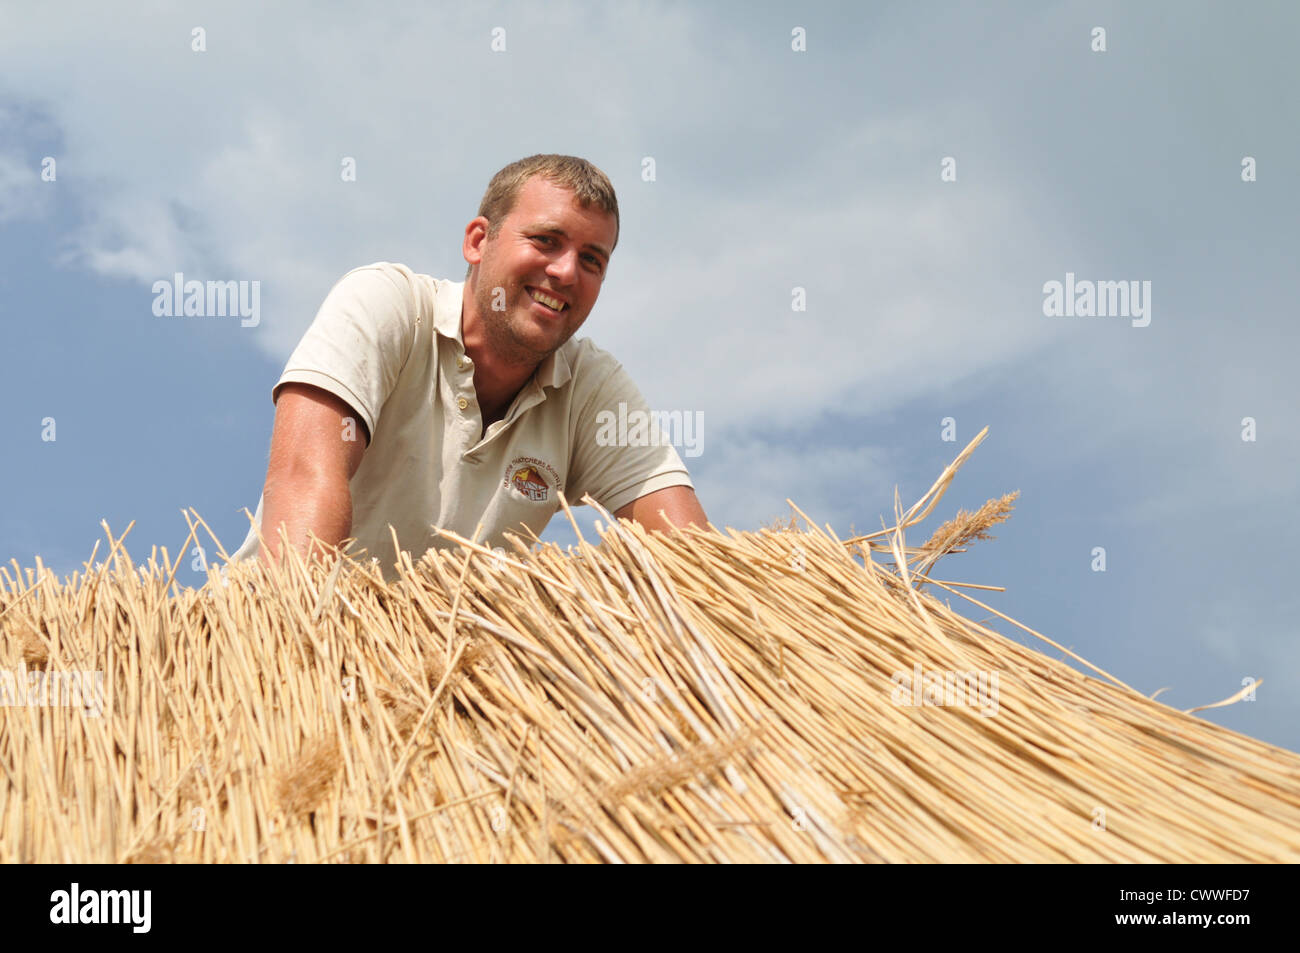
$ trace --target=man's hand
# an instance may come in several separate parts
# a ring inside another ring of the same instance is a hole
[[[708,520],[694,490],[686,486],[673,486],[647,494],[622,507],[614,513],[616,517],[634,520],[648,530],[668,531],[672,526],[683,527],[693,523],[702,529],[708,529]],[[659,510],[664,510],[664,516],[660,515]]]
[[[263,513],[261,529],[265,544],[260,557],[269,564],[279,560],[281,546],[279,527],[283,521],[290,545],[307,556],[311,532],[331,546],[348,537],[351,529],[352,509],[349,481],[357,471],[369,439],[363,420],[347,403],[318,387],[290,382],[280,387],[271,444],[268,471],[263,493]]]

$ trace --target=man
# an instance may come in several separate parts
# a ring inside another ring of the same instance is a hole
[[[264,553],[253,529],[233,558],[279,559],[281,524],[291,545],[306,555],[312,533],[331,547],[350,536],[393,577],[394,543],[417,558],[431,546],[448,546],[430,524],[470,537],[482,521],[481,543],[504,546],[507,530],[524,535],[521,524],[539,534],[558,508],[557,490],[576,502],[587,492],[618,517],[634,519],[649,530],[708,523],[686,469],[670,443],[656,439],[648,446],[606,446],[598,439],[597,414],[648,408],[619,362],[584,338],[572,338],[593,309],[619,234],[618,207],[613,187],[602,171],[576,156],[538,155],[505,166],[492,180],[462,242],[469,273],[462,284],[415,274],[404,266],[383,262],[350,271],[333,287],[272,392],[276,410],[266,482],[255,518],[267,543]]]

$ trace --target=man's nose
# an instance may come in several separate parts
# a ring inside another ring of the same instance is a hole
[[[570,249],[565,252],[554,257],[547,268],[547,273],[554,279],[563,284],[573,284],[576,279],[578,264],[578,250]]]

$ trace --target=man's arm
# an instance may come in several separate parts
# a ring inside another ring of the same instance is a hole
[[[261,529],[265,544],[260,557],[269,564],[279,560],[281,545],[278,526],[283,522],[291,546],[306,556],[311,533],[333,546],[351,534],[352,506],[349,482],[358,469],[369,438],[364,422],[349,405],[332,394],[311,385],[290,382],[282,385],[277,399],[268,470],[263,493],[263,516]]]
[[[615,512],[616,517],[634,520],[648,530],[668,531],[672,526],[684,527],[692,522],[702,529],[707,529],[708,520],[695,492],[691,487],[678,485],[651,492],[625,505]],[[664,516],[660,515],[659,510],[664,510]]]

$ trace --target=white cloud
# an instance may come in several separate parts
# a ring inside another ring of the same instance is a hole
[[[909,199],[894,195],[888,182],[856,187],[834,207],[801,205],[787,198],[795,187],[773,182],[765,194],[748,202],[716,201],[693,212],[699,219],[720,223],[715,243],[654,249],[619,262],[619,283],[592,319],[592,334],[634,369],[647,371],[658,391],[696,404],[731,426],[796,427],[822,411],[871,415],[949,388],[966,377],[1015,360],[1047,343],[1060,328],[1013,303],[1026,298],[1012,268],[997,265],[984,231],[1032,235],[1014,197],[986,189]],[[792,311],[792,287],[807,289],[807,311]]]

